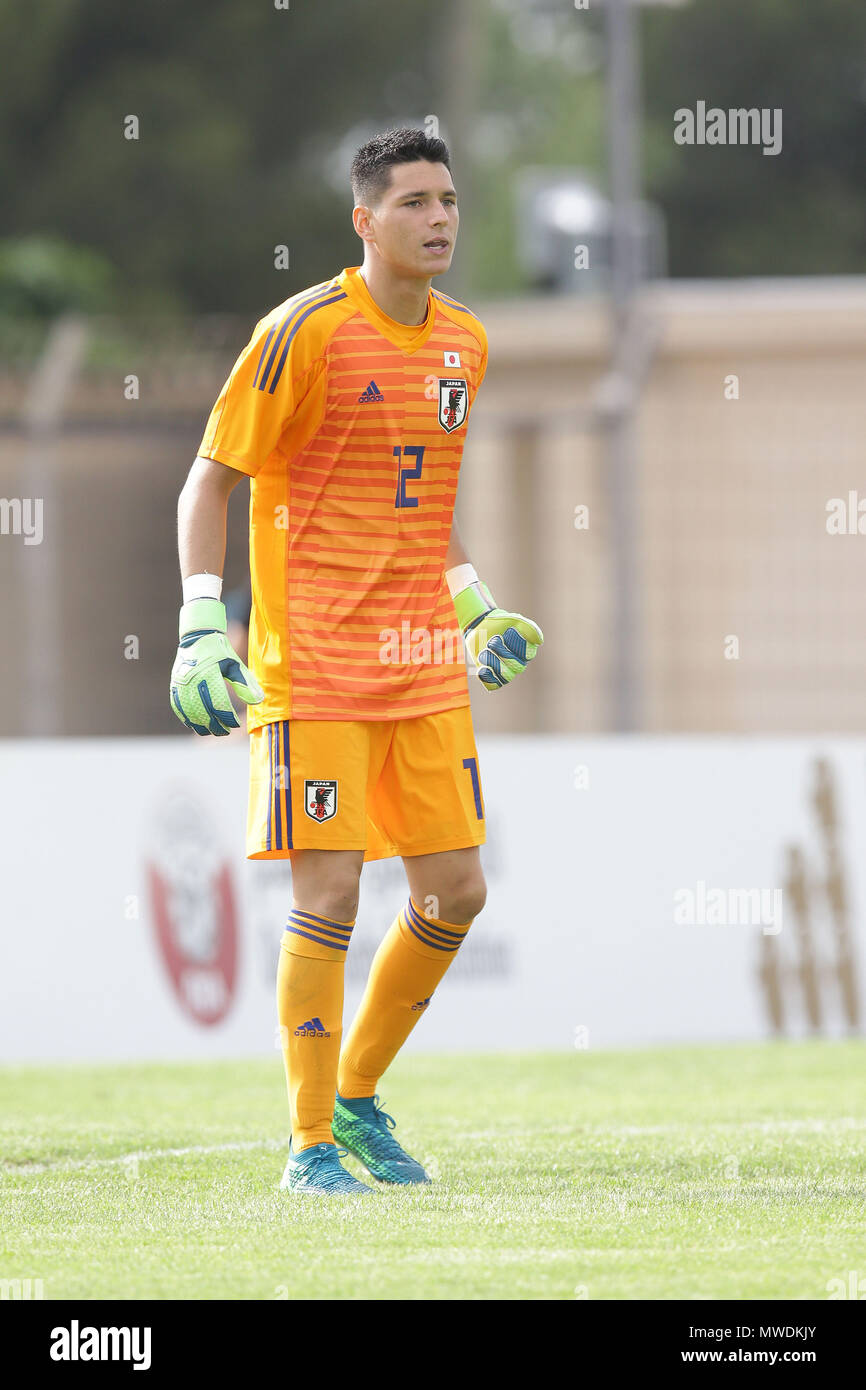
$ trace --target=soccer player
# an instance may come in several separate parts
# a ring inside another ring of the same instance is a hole
[[[179,546],[184,598],[170,695],[175,713],[198,734],[222,736],[238,725],[225,683],[248,705],[251,765],[246,855],[254,859],[291,857],[293,904],[281,942],[276,993],[290,1107],[289,1156],[281,1186],[297,1193],[364,1195],[372,1190],[342,1167],[343,1149],[357,1155],[375,1180],[403,1184],[429,1181],[421,1165],[401,1148],[376,1093],[379,1080],[423,1013],[486,900],[478,848],[485,840],[484,806],[470,710],[464,640],[486,690],[498,690],[526,667],[544,638],[534,622],[498,607],[472,566],[452,518],[467,423],[487,366],[486,332],[471,311],[430,284],[450,266],[458,228],[457,202],[445,142],[405,128],[369,140],[353,160],[354,228],[363,244],[363,263],[288,299],[261,319],[221,391],[179,501]],[[356,1018],[342,1039],[344,965],[357,910],[362,863],[402,855],[410,896],[378,948]],[[247,669],[228,644],[221,594],[227,496],[243,474],[251,478],[250,561],[253,600]]]

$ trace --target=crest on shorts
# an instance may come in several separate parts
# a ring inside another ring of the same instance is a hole
[[[306,779],[304,785],[304,802],[306,814],[315,821],[322,822],[332,819],[336,815],[337,807],[338,781],[333,780]]]
[[[438,417],[440,425],[449,433],[460,427],[465,421],[468,408],[468,392],[466,380],[459,378],[439,379],[439,406]]]

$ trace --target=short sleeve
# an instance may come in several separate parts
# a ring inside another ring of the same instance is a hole
[[[471,331],[477,342],[479,350],[479,357],[477,365],[472,375],[469,407],[469,416],[471,414],[487,370],[488,360],[488,342],[486,332],[477,319],[473,322]]]
[[[472,329],[477,339],[480,351],[480,359],[477,371],[475,386],[476,395],[480,388],[486,374],[488,363],[488,340],[486,331],[480,321],[476,317],[473,324]]]
[[[210,414],[198,453],[254,477],[277,447],[281,438],[304,399],[316,375],[315,364],[305,361],[303,335],[291,334],[288,314],[280,317],[269,316],[257,323],[249,342],[235,363]]]
[[[486,374],[488,362],[488,349],[487,342],[485,337],[481,359],[479,366],[476,388],[476,392],[480,388]]]

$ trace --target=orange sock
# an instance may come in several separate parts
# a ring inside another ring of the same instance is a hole
[[[373,960],[365,992],[348,1034],[339,1062],[337,1090],[346,1099],[373,1096],[377,1084],[430,1002],[430,998],[450,965],[471,924],[456,925],[423,915],[411,898],[390,927]]]
[[[277,977],[277,1004],[289,1099],[293,1153],[321,1142],[333,1142],[331,1123],[333,1117],[342,1026],[345,957],[354,923],[342,923],[293,908],[282,938]]]

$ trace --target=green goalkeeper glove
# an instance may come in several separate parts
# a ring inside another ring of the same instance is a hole
[[[264,700],[264,694],[247,666],[241,662],[228,641],[225,606],[218,599],[198,598],[184,604],[180,611],[179,628],[180,642],[171,675],[171,700],[174,711],[184,724],[199,735],[226,736],[231,729],[241,727],[232,705],[227,688],[227,682],[246,705],[256,704]]]
[[[478,579],[454,597],[455,610],[469,651],[477,665],[477,676],[487,690],[495,690],[505,685],[526,668],[543,642],[543,634],[537,624],[520,614],[503,610],[497,606],[486,584]]]

